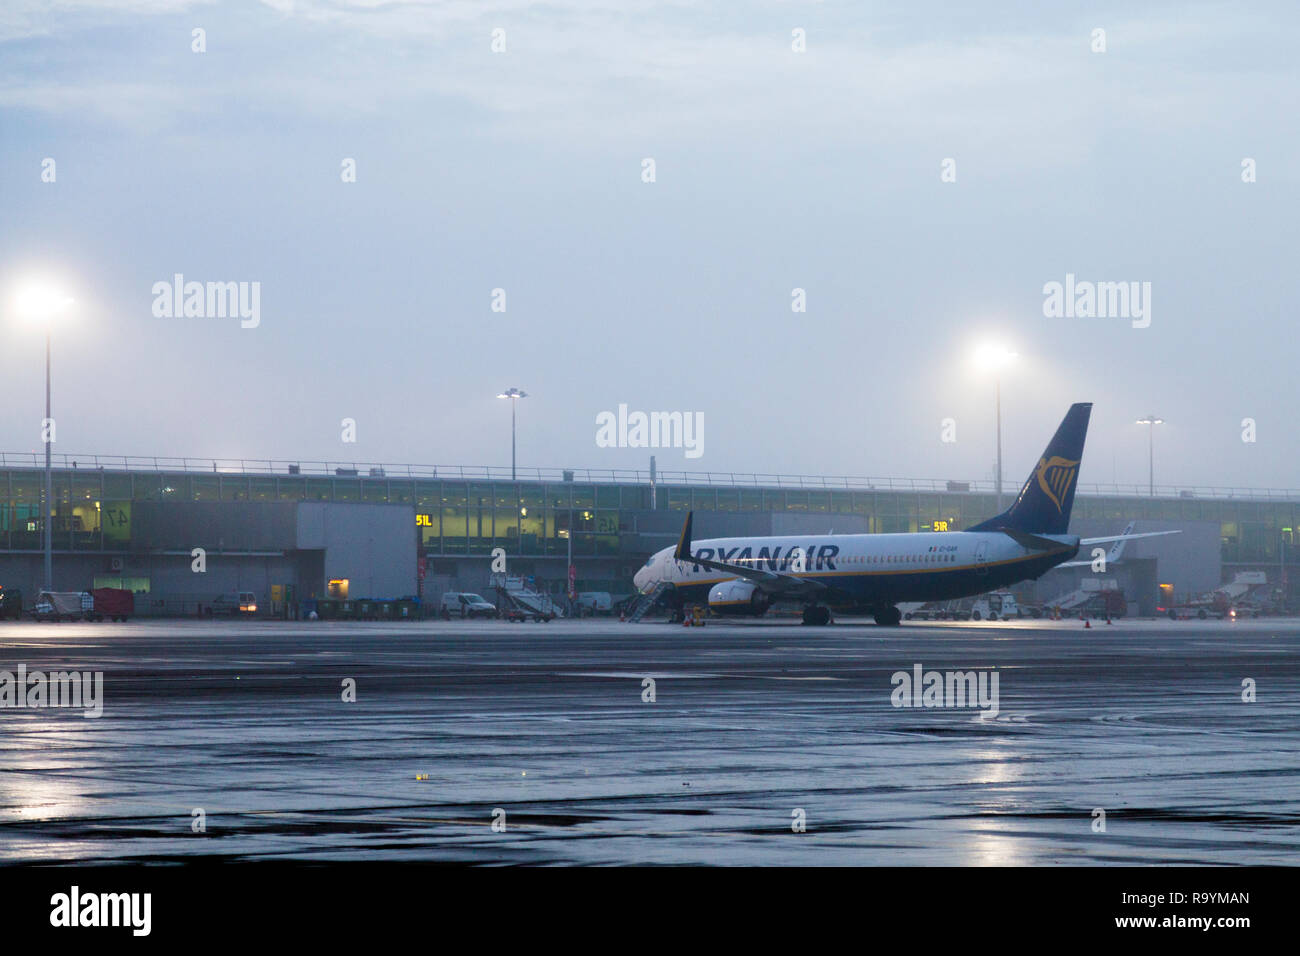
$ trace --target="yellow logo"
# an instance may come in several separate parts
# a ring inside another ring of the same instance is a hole
[[[1062,509],[1062,500],[1070,487],[1077,473],[1079,460],[1072,461],[1059,456],[1040,459],[1036,471],[1036,477],[1039,486],[1058,508],[1059,513]]]

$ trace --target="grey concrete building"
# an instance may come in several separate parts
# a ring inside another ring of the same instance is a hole
[[[571,551],[579,589],[629,593],[632,575],[649,554],[676,541],[686,510],[695,510],[697,537],[799,533],[961,530],[995,513],[992,489],[971,482],[690,474],[652,484],[645,473],[538,472],[514,481],[488,469],[347,468],[279,463],[172,463],[148,460],[77,461],[58,460],[54,475],[53,528],[55,587],[66,591],[118,585],[137,592],[139,605],[158,613],[191,613],[220,594],[252,590],[266,610],[328,594],[331,581],[346,581],[350,597],[396,598],[417,593],[434,602],[445,590],[487,590],[494,549],[507,553],[510,574],[533,579],[538,590],[563,592]],[[1211,589],[1237,570],[1262,569],[1295,600],[1300,579],[1293,532],[1300,519],[1300,493],[1258,493],[1245,489],[1158,489],[1155,497],[1127,489],[1083,486],[1076,498],[1071,530],[1083,536],[1115,534],[1135,518],[1139,530],[1182,529],[1180,535],[1131,543],[1120,568],[1127,594],[1145,611],[1155,606],[1159,584],[1180,599]],[[41,471],[32,459],[19,466],[0,455],[0,585],[33,594],[41,587]],[[1042,601],[1076,584],[1079,572],[1055,571],[1032,586],[1030,595]],[[205,550],[206,571],[193,571],[195,548]]]

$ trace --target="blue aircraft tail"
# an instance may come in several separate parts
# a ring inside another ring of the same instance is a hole
[[[994,531],[1006,529],[1033,534],[1063,534],[1067,532],[1092,405],[1088,403],[1076,403],[1071,406],[1032,473],[1026,481],[1016,499],[1006,511],[965,530],[974,531]]]

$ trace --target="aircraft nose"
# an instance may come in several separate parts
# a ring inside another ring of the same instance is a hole
[[[657,556],[652,556],[652,558],[634,574],[633,581],[637,590],[643,593],[653,588],[661,575],[661,562]]]

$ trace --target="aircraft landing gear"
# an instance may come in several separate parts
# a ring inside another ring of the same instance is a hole
[[[802,616],[803,625],[822,626],[829,624],[831,620],[830,610],[826,606],[810,605],[804,608]]]
[[[897,607],[893,606],[886,606],[875,611],[874,618],[876,624],[882,626],[896,626],[900,624],[902,617],[901,613]]]

